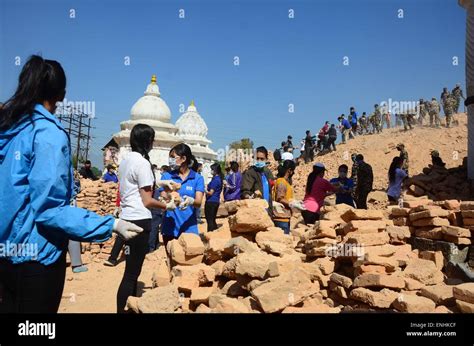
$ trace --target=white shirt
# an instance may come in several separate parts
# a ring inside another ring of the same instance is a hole
[[[281,156],[281,158],[283,161],[288,160],[293,160],[294,158],[293,154],[289,152],[283,152]]]
[[[128,220],[152,219],[151,211],[144,206],[140,194],[139,189],[148,186],[153,186],[154,180],[151,164],[140,154],[136,152],[130,152],[120,164],[119,169],[120,199],[121,197],[121,212],[120,219]]]

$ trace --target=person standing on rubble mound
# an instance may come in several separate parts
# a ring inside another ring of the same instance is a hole
[[[301,211],[305,224],[313,224],[320,218],[320,208],[323,206],[325,197],[335,192],[336,189],[330,182],[323,178],[325,171],[325,166],[321,163],[314,163],[313,170],[308,176],[303,203],[306,210]]]
[[[364,161],[364,157],[361,153],[356,156],[357,168],[357,183],[355,191],[356,203],[358,209],[367,209],[367,200],[368,194],[372,191],[373,187],[373,171],[371,166]]]
[[[163,218],[162,229],[163,240],[165,247],[170,240],[176,239],[183,233],[191,233],[198,234],[198,222],[195,210],[201,206],[205,190],[204,180],[203,176],[197,173],[198,163],[189,146],[183,143],[174,146],[170,151],[169,156],[169,164],[171,172],[162,174],[162,180],[171,180],[176,183],[180,184],[179,192],[179,206],[174,210],[166,212]],[[166,192],[162,187],[160,190],[162,197],[166,197]]]
[[[179,187],[169,180],[155,181],[154,171],[148,155],[152,148],[156,132],[150,126],[143,124],[137,124],[132,129],[130,136],[130,142],[131,150],[122,161],[119,168],[119,184],[121,203],[120,219],[135,224],[144,230],[138,236],[125,242],[126,249],[126,264],[124,274],[117,293],[117,312],[124,312],[125,307],[128,296],[137,296],[137,284],[144,260],[149,249],[148,245],[152,226],[152,213],[150,209],[155,208],[166,209],[167,211],[176,209],[175,201],[163,202],[153,199],[154,185],[173,191]]]
[[[403,169],[403,165],[404,159],[400,156],[394,157],[391,164],[388,172],[389,184],[387,191],[388,200],[393,204],[397,204],[400,197],[402,193],[402,187],[403,183],[408,176],[407,172]]]
[[[271,191],[274,178],[270,170],[267,168],[268,152],[264,146],[261,146],[256,149],[254,164],[245,171],[242,176],[241,195],[241,199],[262,198],[268,202],[270,212],[272,209],[272,200]]]
[[[115,232],[127,239],[131,239],[141,232],[142,228],[122,220],[117,220],[112,216],[100,216],[93,212],[69,205],[74,189],[74,181],[69,138],[61,123],[54,115],[57,102],[63,101],[66,93],[66,76],[62,67],[58,62],[33,55],[27,61],[20,74],[17,90],[0,111],[0,208],[2,215],[0,226],[0,242],[16,252],[0,252],[0,288],[1,296],[0,313],[56,313],[59,307],[64,286],[66,265],[66,254],[69,240],[92,242],[104,242]]]
[[[290,221],[292,214],[292,208],[298,209],[302,211],[305,210],[303,203],[294,199],[293,193],[293,189],[291,185],[291,180],[295,170],[296,166],[295,162],[292,160],[285,160],[282,164],[278,166],[278,172],[276,181],[272,190],[273,204],[273,218],[275,226],[283,229],[285,234],[290,234]]]

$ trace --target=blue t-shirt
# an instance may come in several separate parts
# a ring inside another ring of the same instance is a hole
[[[118,183],[118,178],[116,174],[114,173],[110,174],[109,172],[106,172],[103,177],[104,181],[107,182],[113,182]]]
[[[177,208],[173,211],[166,211],[164,215],[162,226],[162,234],[164,235],[178,237],[182,233],[193,233],[198,234],[197,219],[194,206],[189,206],[183,210]],[[205,192],[204,180],[201,175],[192,170],[191,169],[184,182],[179,175],[179,171],[176,170],[169,173],[165,173],[162,175],[161,180],[171,180],[182,185],[179,191],[178,191],[181,197],[188,196],[195,198],[196,196],[196,192]],[[165,189],[160,188],[160,192]]]
[[[352,118],[351,117],[351,122],[353,125],[357,124],[358,116],[357,112],[353,112],[355,113],[351,114]]]
[[[353,199],[351,193],[347,192],[339,192],[341,193],[336,193],[336,204],[346,204],[355,207]],[[339,183],[342,185],[342,189],[346,191],[349,191],[354,188],[354,184],[353,180],[349,178],[343,179],[339,178],[334,178],[330,180],[330,183],[334,184],[335,183]]]
[[[263,188],[263,197],[269,204],[270,202],[270,187],[269,182],[265,174],[263,173],[261,173],[262,182]]]
[[[207,197],[206,201],[211,202],[215,202],[219,203],[220,201],[220,195],[222,191],[222,180],[219,175],[215,175],[210,182],[207,187],[207,191],[214,190],[214,192],[211,196],[207,196]]]
[[[342,123],[342,126],[346,129],[352,128],[351,124],[350,123],[347,119],[343,119],[341,125]]]
[[[398,167],[395,171],[395,178],[393,182],[389,182],[389,186],[387,192],[388,195],[396,199],[400,197],[401,193],[403,180],[407,177],[407,173],[403,170],[399,168]]]

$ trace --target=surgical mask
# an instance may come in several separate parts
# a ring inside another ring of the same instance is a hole
[[[264,161],[255,161],[254,166],[258,169],[262,169],[266,166],[266,162]]]
[[[180,166],[177,164],[176,160],[177,159],[173,157],[169,157],[169,162],[168,164],[171,169],[171,170],[175,170],[179,169]]]

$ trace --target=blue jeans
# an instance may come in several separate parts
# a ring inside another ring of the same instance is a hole
[[[163,213],[162,211],[158,211],[152,210],[152,214],[151,229],[149,237],[148,246],[149,252],[153,252],[157,247],[158,239],[158,235],[159,229],[162,223],[163,217]]]
[[[275,226],[278,227],[282,228],[285,234],[289,234],[290,232],[290,222],[278,221],[274,221]]]

